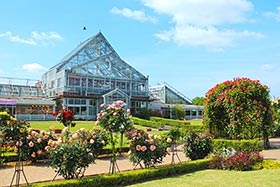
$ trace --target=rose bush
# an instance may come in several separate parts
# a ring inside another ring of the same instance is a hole
[[[212,141],[210,137],[208,136],[201,136],[193,132],[191,132],[187,137],[185,141],[184,148],[184,152],[188,158],[189,157],[192,160],[202,159],[204,158],[211,152],[212,148]]]
[[[127,131],[131,129],[132,127],[132,122],[130,118],[130,110],[125,110],[125,103],[122,101],[116,101],[111,104],[107,106],[104,103],[100,106],[102,110],[97,114],[97,119],[96,124],[100,125],[103,128],[107,131],[113,133],[121,132],[122,133]]]
[[[163,159],[167,154],[168,153],[167,148],[170,142],[166,142],[169,140],[164,139],[159,135],[154,135],[148,134],[144,131],[142,130],[138,130],[134,129],[134,130],[129,131],[126,135],[129,141],[130,147],[130,153],[129,158],[133,163],[135,165],[140,164],[141,167],[141,162],[143,162],[144,166],[147,168],[154,166],[159,163],[162,163]]]
[[[46,132],[48,131],[41,131],[39,132],[32,129],[31,129],[27,132],[26,136],[23,137],[20,143],[21,145],[21,149],[24,159],[34,162],[38,161],[38,160],[47,158],[48,154],[48,153],[45,148],[50,140],[55,140],[57,139],[55,135],[52,131]]]
[[[65,127],[62,132],[63,132],[61,138],[55,141],[53,140],[49,140],[48,145],[45,149],[49,151],[50,156],[49,157],[50,162],[49,166],[57,170],[58,174],[62,176],[66,179],[80,178],[84,176],[84,173],[89,164],[93,163],[98,155],[103,148],[108,143],[106,133],[98,130],[89,131],[83,128],[82,128],[77,131],[73,133],[69,132],[69,128]]]
[[[70,127],[69,126],[73,127],[77,124],[73,122],[74,118],[74,114],[71,109],[66,108],[64,109],[63,109],[58,112],[53,113],[53,116],[56,116],[56,120],[61,123],[66,127]]]
[[[245,78],[237,78],[232,81],[228,81],[218,84],[207,92],[204,104],[204,123],[215,137],[219,137],[235,139],[251,139],[262,136],[267,140],[272,122],[272,117],[270,103],[269,90],[267,86],[263,85],[258,81]]]
[[[112,151],[112,155],[110,169],[109,173],[114,173],[117,168],[116,161],[116,152],[114,134],[119,133],[121,134],[121,144],[122,146],[123,138],[123,134],[133,128],[133,125],[130,116],[130,111],[129,109],[125,110],[126,104],[122,101],[115,101],[111,104],[106,106],[105,104],[101,104],[100,108],[102,109],[97,115],[97,119],[96,124],[99,125],[109,133],[109,138],[111,146]]]

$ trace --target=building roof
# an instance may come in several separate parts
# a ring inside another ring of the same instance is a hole
[[[166,104],[186,104],[190,105],[192,102],[193,101],[180,92],[167,83],[165,81],[163,84],[155,86],[150,86],[149,89],[149,94],[152,100],[158,100]]]
[[[92,76],[109,77],[123,79],[148,80],[149,79],[132,67],[120,58],[119,56],[101,32],[81,43],[73,50],[67,55],[57,64],[50,69],[56,69],[56,73],[62,70],[66,70],[73,73],[78,74],[87,74]]]

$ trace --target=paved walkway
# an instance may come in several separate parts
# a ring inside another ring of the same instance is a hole
[[[56,173],[53,169],[47,166],[47,164],[43,164],[35,163],[36,164],[29,165],[25,165],[24,168],[24,172],[29,183],[39,182],[44,181],[51,181],[55,177]],[[109,157],[105,159],[97,159],[95,164],[91,164],[87,169],[85,173],[85,175],[93,175],[100,174],[109,173],[110,161]],[[14,167],[10,166],[10,167],[0,169],[0,187],[2,186],[3,187],[10,186],[13,176],[15,170]],[[121,171],[132,170],[136,166],[133,166],[131,162],[126,158],[128,157],[118,157],[117,160],[117,164],[120,170]],[[182,147],[180,147],[177,152],[178,156],[181,161],[186,161],[188,160],[184,154],[182,150]],[[169,164],[171,163],[172,155],[167,155],[164,159],[163,165],[164,164]],[[22,174],[20,171],[21,175],[20,180],[20,184],[24,184],[26,183]],[[175,163],[176,163],[180,162],[179,161],[175,154]],[[54,179],[63,179],[63,177],[59,176],[58,176]],[[140,166],[137,166],[136,169],[140,168]],[[13,184],[15,184],[16,183],[14,179]]]
[[[46,181],[51,181],[56,174],[54,170],[50,168],[45,164],[38,163],[31,165],[24,165],[24,172],[26,176],[29,183],[39,182]],[[109,172],[110,160],[108,159],[98,159],[95,164],[91,164],[87,169],[85,175],[92,175],[108,173]],[[1,168],[0,171],[0,187],[10,186],[15,171],[14,167],[10,166],[11,167]],[[134,167],[130,161],[125,157],[118,157],[117,162],[118,166],[121,171],[132,170]],[[270,150],[265,150],[261,152],[265,159],[269,159],[280,160],[280,149],[272,149]],[[182,162],[188,160],[184,154],[181,146],[178,149],[178,156]],[[271,145],[273,147],[280,148],[280,138],[275,139],[270,139]],[[164,164],[171,164],[172,155],[169,155],[164,158]],[[20,184],[24,184],[26,183],[22,174],[20,171],[21,175],[20,180]],[[60,176],[57,176],[56,179],[64,179]],[[179,162],[175,155],[175,163]],[[12,183],[15,184],[15,179]]]

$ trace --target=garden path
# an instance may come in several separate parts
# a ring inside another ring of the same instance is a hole
[[[32,183],[46,181],[51,181],[56,174],[54,170],[50,168],[45,164],[41,164],[37,163],[37,164],[28,165],[24,166],[24,172],[26,176],[29,183]],[[98,159],[95,164],[91,164],[86,171],[85,175],[95,175],[99,174],[108,173],[109,171],[110,162],[108,158],[106,159]],[[265,150],[261,152],[265,159],[269,159],[280,160],[280,138],[274,138],[270,140],[272,147],[278,148],[276,149]],[[11,181],[15,170],[13,166],[9,166],[0,169],[0,187],[5,187],[10,186]],[[130,161],[125,157],[118,157],[117,162],[118,166],[121,171],[132,170],[134,167]],[[182,146],[178,146],[178,155],[181,161],[186,161],[188,160],[185,156],[182,150]],[[173,156],[169,155],[164,158],[164,164],[170,164]],[[23,177],[21,171],[20,183],[25,185],[25,181]],[[64,178],[57,175],[56,180],[60,180]],[[175,158],[175,163],[179,162],[176,156]],[[15,185],[15,179],[13,183]],[[136,168],[140,168],[139,166]]]
[[[24,172],[29,183],[32,183],[46,181],[50,181],[55,177],[56,173],[53,169],[47,166],[47,164],[41,163],[43,164],[35,163],[37,164],[28,165],[24,166]],[[91,164],[87,169],[85,173],[85,175],[95,175],[100,174],[109,173],[110,160],[109,158],[106,158],[102,159],[97,159],[95,164]],[[10,186],[15,169],[14,167],[10,166],[9,167],[3,168],[0,169],[0,187],[5,187]],[[117,164],[119,168],[121,171],[132,170],[134,167],[127,157],[118,157],[117,160]],[[177,153],[181,161],[186,161],[188,160],[184,154],[182,150],[182,146],[178,146],[178,151]],[[172,157],[171,155],[167,155],[164,159],[164,163],[162,164],[170,164],[171,162]],[[24,184],[26,183],[22,174],[20,171],[21,175],[20,180],[20,184]],[[54,179],[59,180],[64,179],[60,176],[58,176]],[[179,162],[176,156],[175,157],[175,163]],[[140,166],[137,166],[136,169],[140,168]],[[15,179],[13,183],[14,185],[15,183]]]

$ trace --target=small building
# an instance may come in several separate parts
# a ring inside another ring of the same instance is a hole
[[[55,118],[51,115],[53,114],[55,105],[55,101],[51,100],[45,96],[41,89],[40,85],[40,81],[35,80],[14,78],[4,77],[0,77],[0,108],[7,110],[14,116],[18,119],[31,120],[51,120]]]
[[[107,104],[117,100],[123,100],[127,105],[127,107],[131,109],[132,113],[137,113],[137,110],[143,107],[147,107],[149,101],[148,78],[122,60],[100,31],[98,34],[88,39],[81,43],[71,52],[67,55],[57,64],[44,73],[42,77],[42,88],[47,97],[60,100],[61,107],[67,107],[72,109],[77,119],[94,119],[99,111],[100,109],[100,104],[104,103]]]
[[[158,113],[163,117],[172,118],[172,109],[175,105],[179,105],[183,107],[186,111],[186,114],[185,119],[201,119],[203,116],[203,106],[192,105],[191,103],[192,103],[191,99],[190,99],[167,83],[162,83],[164,84],[149,87],[149,93],[151,101],[149,107],[153,112]]]

